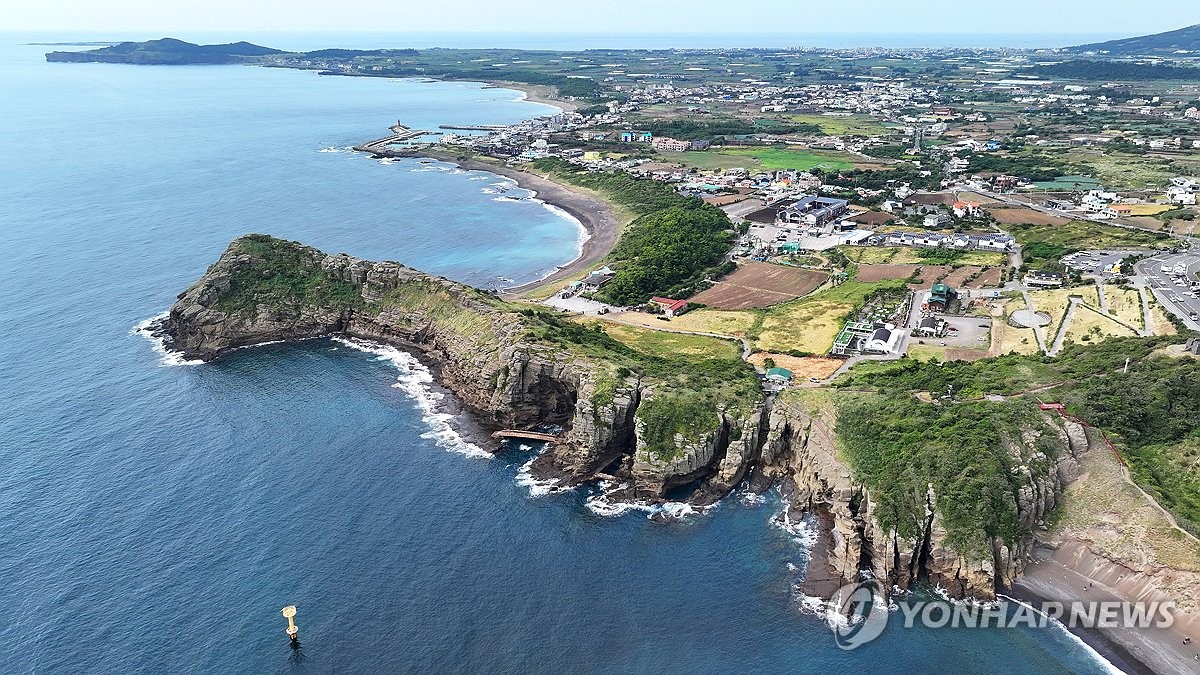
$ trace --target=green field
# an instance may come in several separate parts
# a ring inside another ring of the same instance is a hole
[[[717,150],[678,152],[658,152],[662,160],[704,170],[739,168],[772,170],[779,169],[792,169],[807,171],[816,168],[835,171],[854,169],[854,164],[840,153],[815,152],[797,148],[771,147],[749,147],[745,148],[725,148]]]
[[[1062,225],[1016,225],[1007,227],[1021,246],[1026,249],[1026,260],[1041,258],[1053,259],[1072,251],[1086,249],[1137,249],[1163,247],[1169,239],[1168,235],[1137,230],[1132,230],[1095,223],[1076,220]]]
[[[792,122],[814,124],[819,126],[824,134],[835,136],[878,136],[887,135],[895,131],[882,125],[878,120],[866,115],[855,115],[847,117],[838,117],[815,114],[807,114],[790,116]]]

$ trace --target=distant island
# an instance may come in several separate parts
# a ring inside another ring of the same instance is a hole
[[[228,64],[244,63],[248,58],[283,53],[279,50],[255,45],[244,41],[229,44],[199,45],[172,38],[163,38],[144,42],[122,42],[118,44],[79,52],[68,52],[58,51],[47,53],[46,60],[53,62],[93,62],[147,65]]]

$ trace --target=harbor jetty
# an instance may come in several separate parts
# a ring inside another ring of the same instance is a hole
[[[432,132],[411,129],[397,122],[397,124],[389,128],[392,133],[387,136],[368,141],[352,147],[355,151],[370,153],[375,156],[382,157],[397,157],[405,155],[403,150],[392,146],[396,144],[410,142],[417,138],[430,134]]]

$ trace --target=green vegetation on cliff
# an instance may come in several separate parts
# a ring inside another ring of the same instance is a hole
[[[561,181],[600,191],[615,202],[630,208],[638,215],[611,254],[617,276],[597,295],[603,300],[618,305],[631,305],[643,302],[655,295],[683,297],[706,277],[717,277],[728,271],[721,264],[731,245],[733,225],[721,210],[696,198],[679,195],[671,186],[655,181],[635,178],[624,172],[588,172],[556,158],[534,161],[531,168]]]
[[[883,528],[893,528],[910,542],[921,538],[927,528],[927,491],[932,487],[938,515],[951,543],[959,552],[985,554],[992,538],[998,537],[1010,546],[1028,533],[1018,518],[1017,493],[1028,481],[1018,466],[1028,466],[1033,475],[1045,475],[1056,451],[1049,443],[1054,437],[1045,433],[1038,441],[1040,453],[1025,451],[1016,458],[1009,451],[1020,447],[1022,429],[1039,424],[1036,411],[1026,402],[978,402],[943,405],[923,402],[909,395],[857,395],[839,399],[837,430],[843,453],[853,469],[855,479],[867,485],[876,504],[876,516]]]
[[[1200,362],[1190,357],[1175,358],[1154,353],[1179,338],[1114,338],[1093,346],[1069,345],[1058,358],[1013,354],[972,362],[957,361],[945,363],[904,360],[853,370],[837,382],[840,387],[874,390],[892,398],[911,397],[912,392],[930,392],[938,396],[952,390],[956,400],[979,400],[986,394],[1026,396],[1029,400],[1058,401],[1067,405],[1068,411],[1110,434],[1127,461],[1134,479],[1165,507],[1173,511],[1183,526],[1200,532]],[[957,409],[963,404],[948,404]]]
[[[366,306],[356,285],[331,277],[312,262],[307,250],[294,242],[274,238],[267,235],[252,234],[239,238],[236,244],[239,253],[255,257],[258,262],[252,266],[242,266],[234,270],[230,276],[230,289],[219,298],[216,304],[217,309],[234,312],[252,310],[261,304],[272,305],[328,306],[361,309]]]

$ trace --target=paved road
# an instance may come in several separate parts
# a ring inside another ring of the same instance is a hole
[[[1200,253],[1189,253],[1161,254],[1143,260],[1135,266],[1136,271],[1163,307],[1184,321],[1189,328],[1200,331],[1200,321],[1191,317],[1200,317],[1200,297],[1194,297],[1200,293],[1192,289],[1191,284],[1196,283],[1200,272]],[[1180,264],[1186,269],[1183,281],[1173,276],[1174,271],[1168,272],[1161,271],[1164,266],[1173,269]]]

